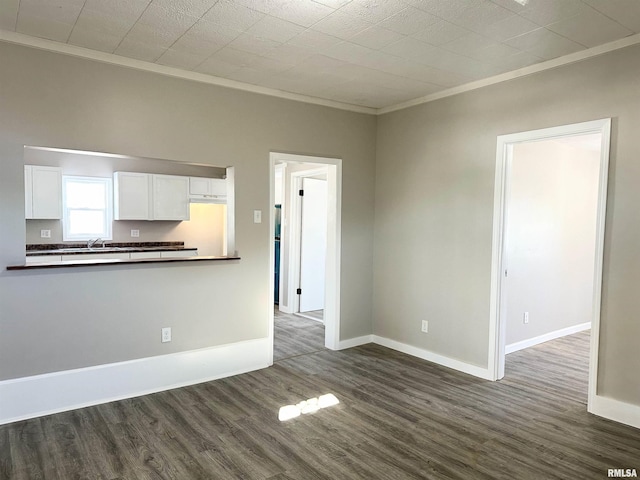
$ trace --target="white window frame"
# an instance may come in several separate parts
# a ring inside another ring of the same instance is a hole
[[[95,177],[68,175],[64,175],[62,179],[63,207],[63,241],[78,241],[91,240],[98,237],[103,240],[112,240],[113,206],[113,190],[112,179],[108,177]],[[69,212],[72,210],[81,210],[94,211],[103,209],[88,208],[84,209],[74,208],[72,209],[67,206],[66,195],[68,181],[82,182],[86,183],[101,184],[105,186],[105,221],[103,234],[99,235],[94,234],[88,235],[73,235],[69,234],[70,228],[69,221],[70,217]]]

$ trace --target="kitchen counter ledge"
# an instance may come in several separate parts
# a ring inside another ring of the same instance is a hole
[[[61,268],[76,267],[133,264],[162,263],[173,262],[198,262],[207,261],[212,262],[237,261],[242,257],[228,256],[223,257],[219,256],[194,256],[192,257],[147,258],[139,259],[99,259],[77,260],[48,262],[18,265],[11,265],[6,267],[7,270],[21,270],[42,269]]]

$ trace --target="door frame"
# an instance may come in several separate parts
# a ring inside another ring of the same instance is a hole
[[[513,146],[517,144],[585,134],[601,134],[601,142],[596,229],[596,248],[591,326],[591,335],[588,396],[588,408],[590,411],[597,389],[598,352],[600,329],[605,224],[610,144],[611,118],[597,120],[530,131],[497,136],[497,141],[494,200],[491,283],[488,370],[493,380],[504,378],[506,331],[504,274],[506,263],[505,253],[506,217],[510,167],[513,157]]]
[[[275,231],[273,206],[275,197],[275,167],[277,162],[290,162],[320,164],[328,166],[327,172],[328,204],[329,209],[325,277],[325,305],[324,314],[325,336],[325,347],[332,350],[339,350],[340,335],[341,247],[342,178],[342,159],[338,158],[322,157],[276,152],[271,151],[269,165],[269,177],[270,181],[269,194],[270,209],[269,218],[270,239],[274,237]],[[273,363],[274,313],[273,302],[269,301],[269,325],[270,351],[269,365]],[[274,294],[274,270],[275,254],[273,245],[270,245],[269,279],[270,297]],[[286,219],[293,218],[293,212],[287,212]],[[290,281],[288,289],[293,288]]]
[[[292,198],[290,204],[292,208],[288,218],[290,222],[288,231],[290,234],[288,243],[289,247],[288,298],[292,299],[291,304],[291,313],[299,313],[300,307],[300,296],[296,294],[296,289],[300,286],[301,270],[301,241],[302,219],[302,199],[299,195],[295,195],[295,192],[303,188],[303,179],[326,173],[328,178],[328,170],[325,166],[320,168],[291,173],[291,192]],[[325,287],[326,285],[326,264],[325,266]]]

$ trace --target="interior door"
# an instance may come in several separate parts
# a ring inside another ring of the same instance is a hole
[[[327,181],[310,178],[302,178],[303,191],[301,212],[302,214],[300,246],[301,244],[300,261],[300,285],[301,289],[299,311],[306,312],[324,309],[325,283],[325,268],[327,233]]]

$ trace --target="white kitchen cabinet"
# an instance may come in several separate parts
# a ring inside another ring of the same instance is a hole
[[[102,253],[80,254],[71,254],[62,256],[62,261],[69,261],[94,260],[108,259],[123,260],[130,260],[130,254],[125,252],[121,253],[115,253]]]
[[[150,251],[148,252],[131,252],[130,255],[130,259],[134,260],[137,259],[159,258],[160,258],[160,252],[156,251]]]
[[[62,261],[62,255],[35,255],[33,256],[26,256],[26,264],[46,263],[57,262]]]
[[[159,175],[155,174],[152,176],[153,186],[153,220],[176,220],[178,221],[189,220],[190,216],[189,203],[189,177],[169,175]]]
[[[114,220],[152,220],[151,188],[152,182],[152,175],[145,173],[123,172],[116,172],[114,175]]]
[[[58,167],[51,167],[31,165],[25,165],[24,169],[25,177],[25,219],[62,219],[62,170]]]
[[[200,202],[204,201],[208,203],[226,203],[226,180],[224,179],[197,177],[189,177],[189,197],[192,202]]]
[[[180,250],[176,251],[164,251],[160,252],[160,258],[183,258],[188,257],[197,256],[198,254],[197,250]]]

